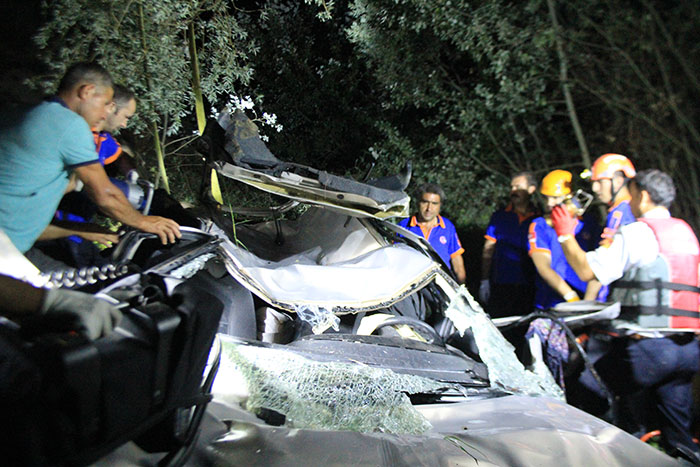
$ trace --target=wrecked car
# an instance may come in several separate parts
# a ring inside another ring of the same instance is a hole
[[[271,193],[284,202],[261,213],[219,205],[202,217],[202,229],[186,228],[178,245],[163,247],[152,235],[131,231],[120,243],[112,257],[116,273],[103,281],[85,273],[83,288],[125,304],[125,320],[108,340],[162,349],[145,371],[160,370],[159,379],[139,392],[147,401],[142,408],[156,420],[118,424],[124,433],[103,436],[101,427],[115,425],[100,407],[109,406],[118,395],[96,396],[90,435],[66,458],[78,463],[90,462],[177,465],[449,465],[675,465],[676,461],[617,428],[566,404],[550,373],[522,366],[514,351],[466,288],[460,287],[426,242],[395,225],[390,219],[408,214],[409,197],[404,192],[410,178],[410,169],[395,177],[359,182],[277,159],[263,146],[252,123],[239,114],[223,114],[204,143],[208,174],[222,183],[240,183]],[[191,365],[183,376],[181,349],[168,351],[164,335],[174,342],[186,335],[175,323],[166,335],[157,330],[176,317],[188,315],[191,329],[215,315],[216,329],[204,324],[204,334],[217,332],[207,365]],[[185,395],[178,393],[185,377],[196,384]],[[157,441],[158,434],[167,433],[170,442]],[[293,208],[299,215],[285,216]],[[157,314],[148,308],[161,306]]]

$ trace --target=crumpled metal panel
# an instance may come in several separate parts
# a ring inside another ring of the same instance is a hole
[[[283,172],[277,176],[266,174],[260,171],[250,170],[223,162],[216,162],[215,167],[219,174],[253,186],[263,191],[305,203],[327,207],[351,215],[359,217],[374,217],[380,219],[386,219],[394,217],[407,217],[409,210],[410,197],[404,193],[399,199],[384,203],[375,200],[368,196],[338,190],[334,190],[322,185],[315,179],[300,176],[290,172]]]
[[[211,404],[203,433],[209,433],[209,438],[202,438],[192,461],[194,465],[241,465],[280,466],[303,465],[343,466],[517,466],[602,466],[609,467],[638,465],[661,466],[678,466],[678,462],[617,428],[605,422],[554,399],[519,396],[508,396],[451,404],[435,404],[416,407],[434,427],[422,436],[296,429],[266,425],[238,407],[225,405],[215,402]],[[217,420],[227,420],[225,425]]]

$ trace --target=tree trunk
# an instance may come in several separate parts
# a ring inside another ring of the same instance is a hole
[[[560,63],[560,78],[567,107],[568,112],[577,140],[580,149],[584,167],[588,168],[592,166],[590,155],[587,146],[577,115],[572,96],[569,88],[567,58],[565,53],[559,24],[556,16],[554,0],[547,0],[551,20],[555,35],[556,47],[557,53]]]

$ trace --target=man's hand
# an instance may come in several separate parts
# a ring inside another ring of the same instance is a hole
[[[75,319],[76,330],[83,333],[90,339],[95,339],[109,334],[122,318],[122,314],[120,310],[106,301],[82,292],[60,289],[47,289],[40,310],[41,314],[63,314],[71,316]]]
[[[65,227],[68,225],[72,225],[76,235],[90,242],[97,242],[107,246],[111,246],[119,242],[119,234],[99,225],[91,223],[72,223],[64,222],[57,225],[60,227]]]
[[[77,235],[86,240],[92,242],[96,242],[108,246],[108,247],[119,242],[119,235],[113,232],[105,233],[107,232],[81,232]]]
[[[577,221],[565,207],[561,205],[557,205],[552,209],[551,215],[552,225],[558,237],[574,236],[574,234]]]
[[[98,163],[80,166],[74,170],[85,184],[86,193],[100,208],[105,214],[125,224],[147,232],[157,234],[160,238],[163,244],[172,243],[181,236],[178,224],[172,220],[157,216],[145,216],[133,208],[124,195],[107,177],[103,167]]]
[[[158,216],[144,216],[138,228],[146,232],[153,233],[159,236],[163,245],[170,243],[174,243],[177,239],[181,238],[181,234],[179,226],[176,222],[171,219]]]
[[[570,290],[569,292],[563,295],[564,300],[567,302],[573,302],[580,301],[580,297],[578,295],[575,290]]]

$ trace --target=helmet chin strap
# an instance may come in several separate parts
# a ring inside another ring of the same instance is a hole
[[[613,205],[616,197],[619,192],[626,186],[628,181],[627,177],[623,176],[623,182],[620,187],[616,190],[614,190],[614,184],[613,182],[614,178],[610,178],[611,182],[610,188],[611,198],[609,205]]]

